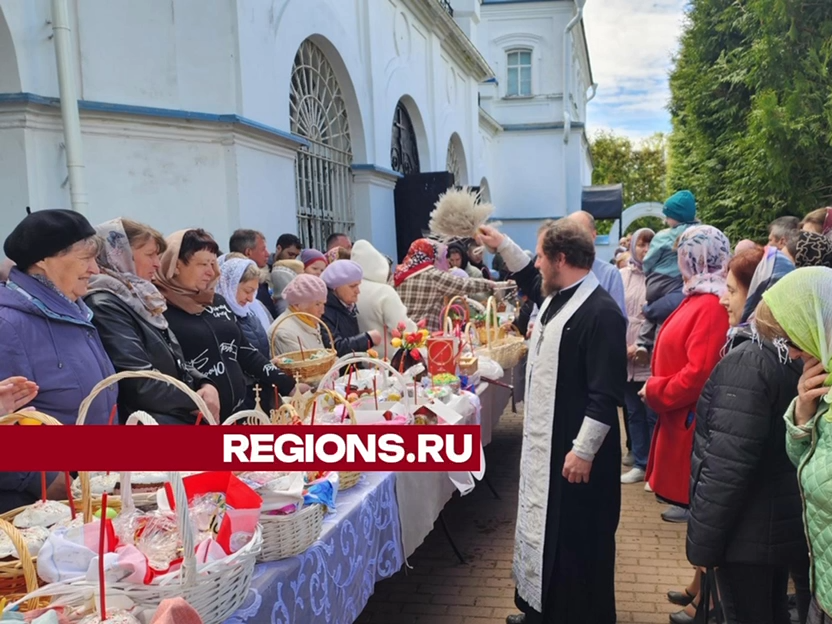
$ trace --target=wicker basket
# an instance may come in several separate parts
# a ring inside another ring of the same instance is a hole
[[[203,399],[184,383],[174,378],[153,370],[147,371],[126,371],[115,374],[99,382],[81,404],[76,424],[84,424],[89,409],[92,403],[101,392],[111,385],[123,379],[149,379],[165,382],[180,390],[193,400],[206,422],[213,425],[219,424],[211,413]],[[101,496],[91,496],[89,478],[89,473],[79,473],[79,477],[73,484],[73,493],[83,501],[87,500],[89,504],[84,506],[85,522],[90,522],[91,514],[101,508]],[[137,507],[146,508],[156,506],[156,492],[133,493],[133,499]],[[125,423],[129,425],[157,425],[158,423],[148,414],[140,411],[131,415]],[[118,511],[122,507],[119,495],[108,495],[108,506]]]
[[[245,425],[249,426],[270,425],[269,419],[264,412],[257,410],[243,410],[232,415],[223,422],[223,425],[229,426],[232,425]]]
[[[11,602],[20,601],[23,597],[36,591],[39,583],[35,567],[35,558],[30,555],[23,538],[19,531],[8,521],[0,519],[0,531],[9,536],[18,553],[19,560],[9,563],[0,563],[0,596]],[[45,607],[51,600],[49,595],[31,598],[22,602],[19,606],[20,611],[28,611]]]
[[[270,424],[277,425],[294,425],[302,423],[302,419],[296,407],[290,403],[284,403],[281,407],[276,410],[272,410]]]
[[[339,403],[344,406],[352,424],[356,424],[356,419],[354,410],[351,404],[342,396],[336,392],[329,390],[319,389],[313,395],[312,399],[307,403],[303,418],[304,422],[311,417],[311,411],[318,398],[322,396],[329,396],[335,403]],[[346,471],[339,471],[339,490],[345,490],[352,487],[357,484],[360,478],[360,472]],[[326,380],[326,375],[321,383]]]
[[[291,312],[278,322],[271,332],[270,341],[271,354],[272,358],[279,357],[275,364],[286,374],[308,384],[316,384],[331,367],[333,362],[337,359],[337,353],[334,348],[335,342],[331,331],[325,323],[313,315],[297,312]],[[330,348],[324,349],[314,349],[310,352],[319,352],[323,350],[327,352],[326,356],[315,360],[307,359],[310,353],[306,351],[292,351],[277,355],[275,344],[277,335],[277,331],[281,324],[291,317],[305,318],[314,321],[326,330],[330,340]],[[290,363],[280,363],[281,358],[288,358],[294,361]]]
[[[499,364],[503,369],[507,371],[515,367],[527,353],[527,347],[524,336],[509,334],[497,328],[491,328],[492,311],[496,319],[496,304],[494,298],[489,297],[486,308],[486,344],[476,351],[478,355],[489,358]]]
[[[10,537],[18,550],[20,559],[14,561],[0,562],[0,596],[15,600],[38,587],[38,579],[34,569],[36,558],[29,555],[28,550],[24,548],[25,554],[19,554],[22,552],[18,546],[18,540],[23,540],[18,531],[10,524],[15,516],[27,508],[23,506],[0,515],[4,525],[11,525],[12,531],[7,530],[5,526],[0,526]],[[16,425],[25,419],[33,420],[43,425],[63,425],[60,421],[46,414],[35,411],[26,411],[13,413],[0,417],[0,425]],[[29,567],[32,571],[33,583],[29,583],[28,572]],[[37,608],[37,600],[27,604],[29,608]]]
[[[450,316],[451,312],[454,308],[458,308],[462,309],[464,319],[460,322],[462,327],[466,326],[470,321],[470,306],[467,298],[458,295],[450,298],[444,308],[440,325],[447,334],[453,334],[453,329],[454,323]],[[456,305],[458,301],[463,305]]]
[[[314,504],[302,508],[294,513],[286,515],[273,515],[261,514],[260,519],[263,536],[263,547],[257,558],[257,562],[269,562],[287,558],[304,552],[319,538],[322,528],[324,514],[322,505]]]
[[[126,596],[141,609],[153,612],[164,599],[182,597],[198,612],[204,624],[220,624],[242,605],[249,589],[257,556],[262,544],[262,533],[259,525],[249,543],[235,553],[216,561],[198,566],[195,554],[195,537],[188,510],[188,499],[180,473],[173,472],[168,474],[168,480],[172,484],[176,506],[177,527],[182,540],[184,559],[180,569],[165,576],[158,584],[148,585],[119,582],[109,583],[106,588],[107,596]],[[29,594],[27,599],[51,596],[56,599],[64,597],[72,601],[93,597],[98,587],[98,582],[82,581],[49,584]]]

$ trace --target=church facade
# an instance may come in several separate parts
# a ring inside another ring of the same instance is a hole
[[[584,127],[587,98],[591,95],[592,78],[579,7],[574,0],[233,0],[82,0],[67,3],[73,44],[74,78],[79,98],[88,217],[93,224],[120,215],[144,221],[166,233],[185,227],[205,227],[224,245],[233,229],[252,226],[265,232],[271,246],[282,232],[297,232],[307,245],[319,246],[332,230],[371,240],[381,251],[396,257],[395,186],[405,175],[449,171],[456,185],[477,187],[494,204],[507,232],[527,246],[533,243],[537,222],[579,209],[581,185],[590,183],[591,165]],[[26,210],[71,207],[50,0],[0,0],[0,236],[5,237]]]

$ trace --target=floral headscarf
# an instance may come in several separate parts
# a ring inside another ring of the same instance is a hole
[[[437,258],[437,252],[436,243],[427,239],[423,238],[417,240],[412,243],[404,260],[397,268],[394,275],[394,285],[397,287],[407,279],[412,276],[434,266]]]
[[[789,340],[795,344],[798,348],[819,360],[827,373],[832,372],[832,269],[824,267],[809,267],[796,270],[787,275],[763,295],[763,299],[768,305],[775,319],[787,334]],[[832,406],[825,414],[826,420],[832,422]],[[823,385],[832,386],[832,375],[829,375]],[[832,392],[824,399],[829,402]]]
[[[801,231],[798,235],[794,260],[796,267],[823,266],[828,268],[832,268],[832,241],[823,235],[808,231]]]
[[[115,219],[96,226],[96,233],[104,242],[97,261],[101,272],[90,279],[90,292],[103,291],[111,292],[124,302],[142,318],[155,327],[162,330],[167,329],[168,324],[164,315],[167,305],[164,297],[153,283],[137,276],[132,250],[121,219]]]
[[[251,302],[245,305],[240,305],[237,301],[237,291],[243,275],[250,265],[257,265],[253,260],[240,258],[229,258],[225,255],[218,257],[218,264],[220,271],[219,281],[214,291],[219,294],[225,299],[227,304],[238,317],[244,318],[250,314],[254,313]]]
[[[741,323],[749,321],[761,299],[764,293],[786,275],[794,270],[795,266],[789,258],[775,247],[767,246],[764,250],[764,254],[753,275],[748,291],[746,302],[742,316]]]
[[[730,243],[725,235],[715,227],[704,225],[688,228],[679,238],[678,249],[678,265],[685,283],[683,291],[686,296],[700,294],[713,294],[720,297],[726,287],[727,268],[731,257]]]
[[[628,261],[630,265],[639,270],[643,270],[643,260],[641,261],[636,260],[636,247],[641,237],[647,234],[653,235],[655,234],[653,230],[649,228],[641,228],[634,233],[631,238],[629,247],[630,257]]]

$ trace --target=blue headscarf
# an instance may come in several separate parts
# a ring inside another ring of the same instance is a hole
[[[775,284],[783,277],[795,269],[793,262],[784,254],[774,247],[768,246],[764,248],[764,254],[753,275],[742,317],[741,324],[748,323],[762,298],[763,293]]]

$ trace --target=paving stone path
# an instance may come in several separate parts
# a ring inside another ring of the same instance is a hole
[[[514,585],[510,577],[522,429],[522,417],[506,411],[486,451],[489,477],[501,498],[497,501],[483,483],[466,497],[455,496],[443,512],[446,522],[466,560],[466,566],[459,563],[438,524],[409,561],[412,568],[378,584],[374,595],[358,620],[359,624],[497,624],[516,611],[513,604]],[[684,587],[690,580],[692,569],[684,559],[684,525],[673,525],[662,522],[660,516],[663,507],[640,485],[623,486],[621,521],[617,535],[618,546],[616,586],[619,623],[668,623],[668,614],[679,608],[666,603],[665,593],[668,589]]]

